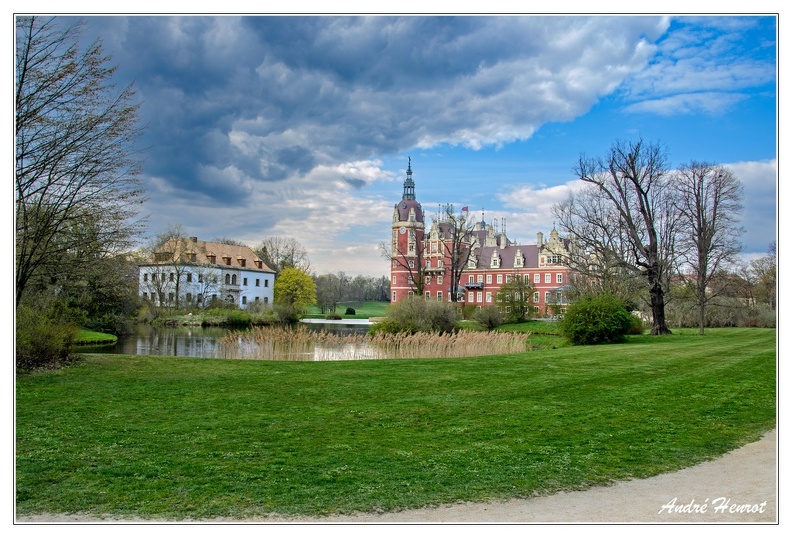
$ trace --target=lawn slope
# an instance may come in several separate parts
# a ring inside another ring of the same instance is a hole
[[[710,329],[705,337],[682,331],[667,337],[634,336],[624,345],[566,348],[471,359],[390,360],[306,363],[90,355],[79,366],[16,376],[16,508],[18,514],[78,512],[171,520],[221,517],[244,518],[272,513],[313,515],[358,510],[390,510],[463,500],[472,501],[543,494],[680,469],[719,455],[748,442],[775,426],[776,352],[775,329]]]

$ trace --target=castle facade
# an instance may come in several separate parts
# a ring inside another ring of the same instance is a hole
[[[546,241],[542,232],[537,233],[535,244],[517,244],[484,220],[476,221],[464,206],[461,213],[455,216],[450,208],[437,214],[428,227],[425,212],[416,197],[410,162],[407,169],[402,198],[394,207],[392,220],[391,263],[391,302],[395,303],[409,296],[423,295],[426,299],[450,301],[455,297],[460,304],[479,307],[502,306],[504,301],[498,301],[498,295],[504,285],[511,284],[510,290],[518,289],[514,286],[517,281],[529,296],[530,304],[529,316],[537,317],[549,317],[563,314],[567,304],[566,293],[571,271],[561,263],[570,248],[568,240],[560,238],[557,230],[553,229]]]

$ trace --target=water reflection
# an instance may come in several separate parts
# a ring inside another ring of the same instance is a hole
[[[80,353],[102,353],[147,356],[174,356],[198,358],[243,358],[254,356],[253,350],[242,351],[242,356],[228,356],[226,349],[217,342],[229,333],[229,329],[214,327],[153,327],[149,325],[139,325],[133,334],[120,336],[115,345],[82,347]],[[374,358],[374,350],[358,349],[334,349],[316,346],[313,350],[282,357],[281,360],[344,360],[352,357],[369,356]],[[305,326],[311,330],[332,332],[338,334],[365,334],[370,324],[364,320],[346,320],[328,323],[322,320],[305,323]]]

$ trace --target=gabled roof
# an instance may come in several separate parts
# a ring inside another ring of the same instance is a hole
[[[477,258],[477,268],[485,268],[490,266],[490,261],[495,252],[500,258],[500,262],[499,269],[512,269],[539,268],[539,249],[537,245],[511,245],[503,248],[495,246],[487,247],[480,247],[475,250],[474,254]],[[515,265],[515,259],[518,251],[524,260],[523,265],[519,266]]]
[[[176,263],[241,268],[248,270],[274,273],[250,247],[216,242],[200,241],[195,237],[170,239],[159,247],[152,257],[147,260],[146,264],[160,265]]]

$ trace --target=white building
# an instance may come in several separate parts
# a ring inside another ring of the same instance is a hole
[[[236,305],[244,309],[257,304],[272,305],[275,274],[255,253],[250,247],[203,241],[192,237],[168,240],[148,260],[139,266],[139,292],[141,297],[160,306],[170,306],[179,308],[206,307],[217,301]]]

